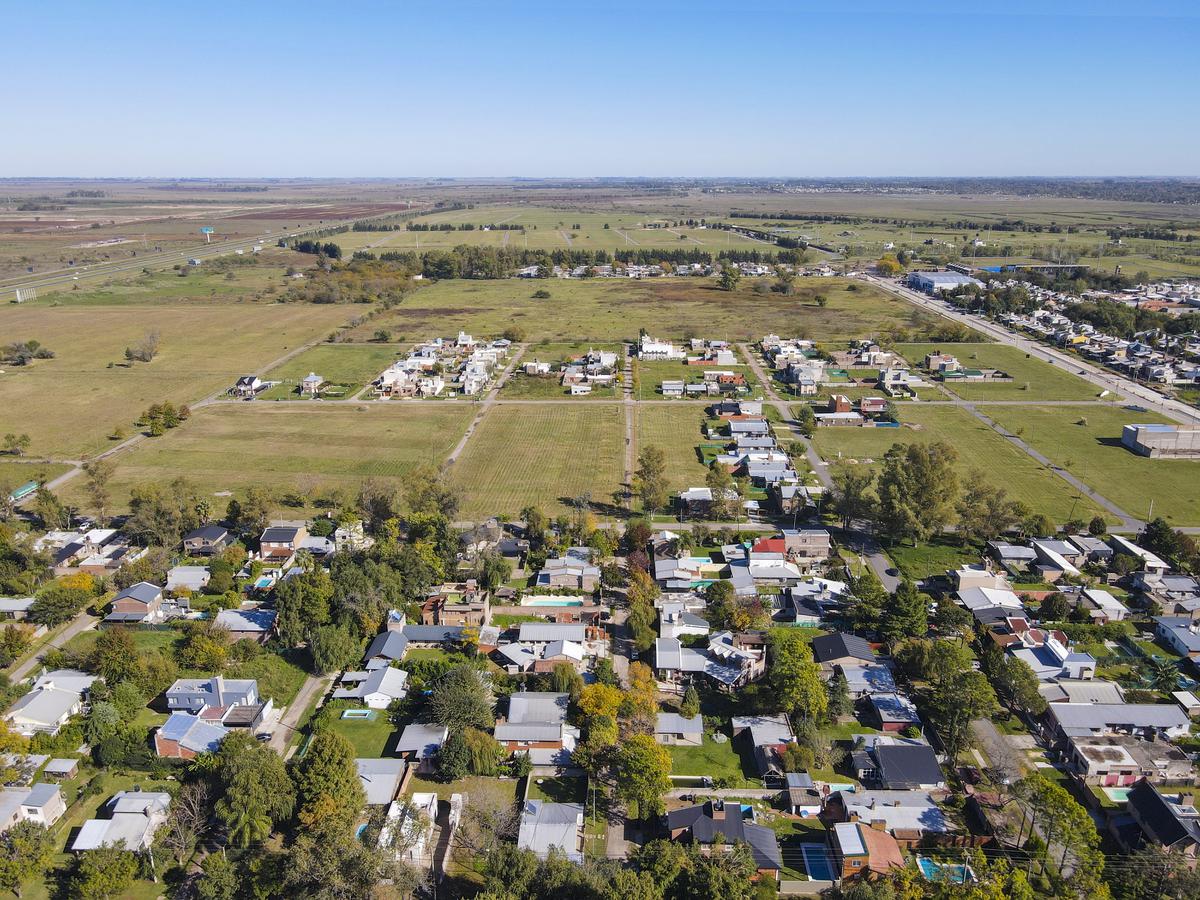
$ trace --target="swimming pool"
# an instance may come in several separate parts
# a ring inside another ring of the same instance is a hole
[[[1115,803],[1123,803],[1127,802],[1130,790],[1130,787],[1103,787],[1101,789],[1106,796]]]
[[[553,597],[549,598],[540,598],[534,597],[523,599],[521,605],[526,606],[537,606],[544,607],[548,606],[561,607],[583,606],[583,600],[575,599]]]
[[[813,843],[800,844],[806,870],[810,878],[819,881],[836,881],[832,859],[825,845]]]
[[[269,576],[260,576],[254,583],[254,588],[261,590],[266,590],[272,587],[274,580]]]
[[[369,720],[374,718],[374,711],[369,709],[349,709],[344,710],[340,718],[345,719],[365,719]]]
[[[974,877],[970,868],[962,864],[940,864],[926,857],[918,856],[917,863],[924,877],[928,880],[963,884],[970,878]]]

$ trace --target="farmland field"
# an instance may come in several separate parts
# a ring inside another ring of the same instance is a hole
[[[527,504],[537,504],[551,517],[568,509],[571,499],[589,491],[594,504],[608,504],[623,480],[624,416],[622,405],[597,403],[536,406],[508,406],[500,404],[490,410],[451,470],[451,480],[463,494],[461,517],[473,521],[493,515],[515,515]]]
[[[262,400],[299,399],[299,382],[312,371],[320,375],[329,383],[322,390],[322,396],[349,398],[371,382],[379,373],[404,352],[399,346],[386,344],[323,344],[310,348],[281,366],[262,375],[265,380],[282,382],[259,395]]]
[[[926,354],[938,350],[956,356],[964,368],[997,368],[1012,376],[1013,381],[991,383],[951,382],[946,385],[949,390],[966,400],[1095,400],[1100,392],[1099,388],[1059,367],[1029,356],[1020,349],[1002,344],[906,344],[896,347],[913,366],[921,366]]]
[[[700,428],[708,418],[701,404],[681,404],[679,405],[642,405],[637,408],[636,425],[637,445],[638,451],[649,445],[659,446],[664,452],[666,461],[666,476],[669,488],[672,493],[694,486],[704,486],[707,471],[695,449],[704,439]]]
[[[900,330],[917,339],[943,323],[903,300],[868,285],[837,278],[802,279],[795,295],[754,292],[751,279],[743,279],[732,293],[718,289],[714,279],[689,278],[636,280],[620,279],[513,279],[489,281],[447,280],[423,288],[407,296],[402,303],[350,332],[351,339],[366,340],[380,327],[392,331],[395,340],[419,340],[464,329],[479,337],[497,336],[510,326],[520,326],[529,341],[634,341],[642,327],[656,336],[701,336],[736,341],[756,340],[770,332],[803,334],[815,340],[837,341]],[[550,299],[534,299],[532,295],[541,289],[550,292]],[[826,296],[826,307],[817,306],[816,295]]]
[[[943,441],[954,447],[958,453],[957,467],[963,479],[978,470],[996,485],[1004,487],[1010,497],[1060,523],[1072,518],[1088,519],[1100,512],[1099,508],[1061,479],[964,410],[950,406],[904,405],[901,409],[901,421],[916,427],[887,428],[825,427],[816,429],[815,443],[822,457],[832,465],[841,459],[879,461],[892,444]]]
[[[71,457],[98,452],[110,444],[107,437],[117,425],[132,433],[134,420],[153,402],[191,403],[232,384],[238,375],[250,373],[305,342],[321,336],[352,314],[344,307],[294,304],[234,304],[191,307],[179,304],[100,307],[0,307],[0,333],[21,340],[37,339],[57,354],[54,358],[7,370],[0,377],[0,433],[27,432],[32,439],[29,455]],[[160,339],[158,356],[150,363],[127,363],[124,349],[139,344],[149,332],[157,332]]]
[[[336,489],[356,490],[364,478],[396,479],[415,466],[441,463],[462,434],[474,411],[465,403],[401,403],[371,404],[364,409],[351,405],[219,404],[196,412],[187,423],[161,437],[148,440],[118,458],[112,485],[115,500],[122,502],[133,485],[185,477],[204,493],[236,491],[257,485],[309,495],[316,491]],[[79,478],[64,491],[75,502],[87,506]]]
[[[1154,516],[1162,516],[1176,526],[1200,525],[1200,460],[1145,459],[1124,448],[1119,441],[1124,424],[1164,422],[1168,420],[1151,413],[1136,413],[1121,408],[1096,405],[1085,408],[994,407],[987,410],[987,414],[1006,429],[1017,434],[1057,464],[1062,466],[1133,516],[1144,519],[1149,516],[1152,502]]]

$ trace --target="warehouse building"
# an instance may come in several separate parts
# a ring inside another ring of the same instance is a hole
[[[1122,434],[1122,445],[1140,455],[1153,458],[1200,458],[1200,427],[1184,427],[1172,424],[1131,424],[1124,426]]]
[[[972,285],[982,288],[984,283],[966,274],[954,272],[945,272],[923,271],[910,273],[907,280],[909,286],[914,289],[931,295],[967,285]]]

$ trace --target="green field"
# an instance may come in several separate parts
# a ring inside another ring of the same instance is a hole
[[[998,343],[976,344],[903,344],[896,348],[915,366],[921,366],[926,354],[937,350],[954,355],[965,368],[997,368],[1012,376],[1013,381],[992,383],[948,382],[947,388],[964,399],[971,400],[1091,400],[1096,399],[1101,389],[1055,365],[1034,358],[1017,348]]]
[[[386,710],[373,710],[371,719],[347,719],[336,716],[329,721],[328,728],[346,738],[353,745],[355,758],[382,758],[389,742],[396,731]]]
[[[11,490],[29,481],[33,480],[44,483],[62,474],[70,469],[70,465],[33,461],[27,462],[0,458],[0,488]]]
[[[237,490],[256,485],[308,495],[317,490],[342,489],[354,492],[365,478],[396,479],[415,466],[442,463],[464,431],[474,411],[466,403],[375,403],[366,406],[233,403],[216,405],[197,412],[187,423],[159,438],[148,439],[134,449],[115,458],[118,466],[111,485],[115,499],[123,501],[132,485],[185,477],[205,494]],[[79,478],[65,490],[71,501],[88,507]]]
[[[550,516],[566,511],[572,499],[588,492],[594,504],[610,505],[613,492],[621,486],[624,469],[624,413],[621,405],[596,403],[537,406],[508,406],[500,404],[490,410],[451,469],[451,479],[464,495],[460,515],[466,520],[478,520],[494,515],[515,515],[527,504],[537,504]]]
[[[392,331],[395,340],[418,340],[463,329],[478,335],[498,335],[511,325],[520,326],[529,341],[635,341],[641,328],[657,335],[707,336],[733,341],[757,340],[767,333],[799,333],[818,340],[840,341],[900,329],[911,331],[916,338],[938,323],[935,318],[903,300],[864,284],[837,278],[803,279],[795,296],[755,292],[745,278],[733,292],[719,290],[715,279],[667,278],[635,281],[624,279],[511,279],[491,281],[453,280],[429,285],[407,296],[400,304],[350,332],[354,340],[367,341],[379,327]],[[537,290],[549,290],[550,299],[532,299]],[[828,297],[823,309],[813,300],[818,293]]]
[[[906,426],[898,428],[821,427],[816,430],[815,444],[822,457],[832,465],[841,458],[879,461],[892,444],[943,441],[953,446],[958,452],[957,468],[964,479],[977,470],[994,483],[1005,488],[1012,499],[1019,500],[1035,511],[1044,513],[1058,523],[1073,517],[1087,519],[1101,512],[1093,503],[1028,455],[962,409],[951,406],[924,406],[913,404],[902,407],[901,418]]]
[[[708,776],[714,779],[723,778],[732,780],[732,787],[759,787],[760,783],[753,761],[734,750],[734,741],[727,739],[722,743],[715,742],[711,734],[705,734],[700,747],[674,745],[668,746],[672,759],[672,775],[691,776]]]
[[[1176,526],[1200,525],[1200,460],[1145,459],[1124,448],[1119,441],[1124,424],[1163,422],[1167,420],[1153,413],[1135,413],[1122,408],[1097,405],[1085,408],[997,407],[988,410],[988,415],[1009,431],[1019,435],[1030,444],[1133,516],[1146,520],[1153,502],[1153,515],[1163,517]]]
[[[707,471],[696,452],[697,445],[704,441],[700,425],[707,420],[707,415],[699,404],[677,405],[642,405],[637,408],[635,423],[638,450],[652,444],[664,450],[666,461],[666,475],[670,491],[674,493],[692,486],[704,486]]]
[[[28,433],[32,440],[29,455],[74,458],[110,447],[108,436],[118,426],[132,434],[135,421],[150,404],[168,400],[178,404],[192,403],[232,385],[238,376],[254,372],[304,342],[324,336],[330,328],[351,317],[346,307],[299,304],[255,304],[195,305],[176,303],[115,306],[0,306],[0,334],[21,340],[35,339],[56,353],[55,358],[6,369],[0,376],[0,433]],[[160,334],[159,354],[149,363],[127,363],[124,357],[125,348],[139,344],[150,331]]]
[[[321,344],[306,351],[262,376],[264,380],[282,382],[259,395],[262,400],[299,399],[300,381],[310,373],[316,373],[325,378],[327,384],[321,391],[321,396],[333,399],[351,397],[376,378],[386,367],[403,353],[402,348],[387,344]]]

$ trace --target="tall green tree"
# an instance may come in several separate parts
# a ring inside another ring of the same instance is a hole
[[[906,579],[900,583],[894,595],[883,611],[883,616],[880,631],[885,640],[893,643],[903,638],[916,637],[924,637],[928,629],[928,604],[932,601],[929,596],[919,591],[911,582]]]
[[[276,589],[277,628],[280,639],[288,646],[296,646],[310,639],[318,628],[329,623],[331,619],[331,605],[334,593],[334,586],[329,574],[320,566],[310,564],[304,572],[281,582]]]
[[[489,680],[485,674],[471,664],[462,664],[449,670],[434,685],[429,703],[429,709],[434,721],[456,731],[467,727],[490,728],[494,722],[494,698]]]
[[[648,514],[652,515],[655,511],[665,507],[668,499],[668,487],[665,475],[666,471],[665,454],[661,447],[649,445],[642,449],[638,455],[638,464],[634,474],[633,485],[634,490],[641,500]]]
[[[42,878],[49,868],[55,852],[55,843],[49,831],[38,823],[28,820],[22,820],[0,835],[0,887],[13,892],[18,897],[22,897],[22,884]]]
[[[631,736],[620,745],[616,756],[615,767],[616,793],[619,799],[626,802],[630,817],[646,819],[660,814],[663,808],[662,796],[670,789],[671,756],[667,749],[657,743],[650,734],[636,734]]]
[[[325,625],[316,628],[311,636],[310,649],[314,674],[322,675],[342,670],[353,664],[361,653],[361,642],[348,628],[338,625]]]
[[[71,878],[72,896],[106,899],[123,895],[133,883],[139,868],[138,860],[134,853],[115,846],[105,846],[84,852],[78,856]]]
[[[849,530],[856,521],[873,519],[877,500],[874,491],[876,477],[874,470],[866,466],[843,464],[832,467],[830,472],[834,485],[831,500],[831,509],[837,516],[843,529]]]
[[[314,809],[322,798],[329,801],[325,808],[343,819],[348,829],[364,807],[366,799],[357,771],[354,748],[343,735],[325,727],[317,731],[303,756],[292,772],[298,801],[302,811]]]
[[[820,666],[814,661],[810,645],[796,631],[785,630],[771,632],[768,675],[773,699],[784,710],[805,720],[818,721],[824,718],[828,707],[828,696],[820,676]]]
[[[948,444],[936,442],[931,444],[895,444],[886,452],[877,486],[877,521],[880,531],[894,541],[909,540],[916,542],[928,540],[930,536],[941,532],[944,526],[952,523],[959,491],[959,482],[954,468],[957,452]]]
[[[290,817],[295,806],[295,789],[280,756],[272,750],[257,742],[251,734],[235,731],[224,739],[217,753],[216,771],[222,794],[215,804],[216,817],[228,829],[231,843],[242,848],[265,839],[277,824]]]

